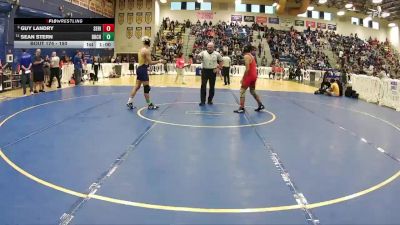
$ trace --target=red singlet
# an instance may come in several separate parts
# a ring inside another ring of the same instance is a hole
[[[249,68],[247,75],[243,78],[242,85],[244,87],[255,87],[257,78],[257,67],[256,62],[253,56],[249,53],[246,55],[249,55],[251,58],[252,59],[250,63]]]

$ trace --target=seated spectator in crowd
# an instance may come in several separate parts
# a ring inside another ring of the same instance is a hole
[[[326,95],[335,97],[339,97],[340,96],[340,92],[339,85],[336,80],[332,78],[330,81],[330,86],[327,90],[326,88]]]
[[[314,94],[326,94],[328,89],[330,88],[331,84],[329,81],[330,80],[326,77],[327,78],[324,78],[322,83],[321,83],[320,87],[316,92],[315,90]]]

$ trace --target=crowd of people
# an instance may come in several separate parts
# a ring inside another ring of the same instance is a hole
[[[160,29],[155,38],[152,50],[153,59],[157,55],[163,59],[165,64],[179,62],[176,67],[180,72],[188,62],[183,54],[183,35],[189,28],[191,36],[195,37],[193,51],[189,53],[189,64],[201,62],[200,53],[207,49],[207,44],[213,42],[216,51],[223,55],[225,59],[229,58],[229,63],[225,63],[225,84],[231,83],[226,76],[226,72],[230,65],[244,65],[243,46],[252,45],[256,48],[254,54],[258,66],[271,66],[273,70],[270,75],[274,78],[276,74],[286,73],[281,68],[289,67],[289,79],[297,78],[302,80],[304,75],[301,71],[311,70],[338,71],[344,74],[354,73],[359,74],[365,74],[380,77],[400,78],[400,58],[398,53],[394,52],[389,41],[381,42],[376,39],[363,40],[356,34],[348,36],[338,34],[333,31],[312,30],[309,28],[300,32],[292,27],[288,30],[279,30],[260,24],[255,23],[250,26],[234,22],[220,21],[214,24],[210,21],[192,23],[189,19],[181,22],[164,18]],[[102,58],[96,57],[87,59],[82,52],[78,51],[70,58],[64,51],[58,56],[55,52],[50,56],[42,56],[39,48],[32,57],[25,50],[19,58],[19,66],[22,71],[22,78],[23,93],[26,94],[26,85],[30,83],[31,93],[44,92],[45,83],[50,87],[53,82],[53,78],[57,79],[58,87],[61,87],[60,77],[62,65],[70,63],[75,66],[74,77],[75,84],[79,84],[86,64],[92,64],[95,74],[91,79],[96,81],[98,72],[101,68],[101,63],[107,62],[118,63],[125,62],[130,64],[129,70],[133,71],[133,66],[136,61],[136,57],[106,56]],[[331,65],[325,50],[330,50],[335,54],[336,65]],[[272,62],[267,62],[264,52],[267,43],[272,57]],[[26,70],[32,75],[25,77]],[[257,34],[257,38],[253,39],[253,34]],[[4,69],[0,64],[0,69]]]
[[[194,35],[196,37],[193,48],[192,54],[195,60],[198,60],[198,56],[200,52],[206,49],[207,43],[212,42],[214,43],[216,51],[223,53],[230,56],[232,61],[233,65],[244,65],[244,60],[242,51],[243,47],[253,42],[253,32],[252,28],[246,25],[241,25],[237,23],[227,23],[223,21],[219,21],[218,23],[214,24],[210,21],[209,22],[205,21],[202,23],[198,20],[195,24],[191,26],[191,35]]]
[[[325,70],[332,67],[329,63],[329,58],[324,54],[322,50],[325,46],[322,40],[323,36],[323,32],[320,30],[313,31],[308,29],[303,32],[300,32],[291,27],[289,31],[270,29],[266,29],[262,37],[266,38],[270,48],[272,56],[276,60],[284,61],[288,64],[293,64],[303,69]]]
[[[27,95],[27,88],[29,85],[29,90],[31,94],[45,92],[45,87],[51,88],[55,78],[57,82],[57,88],[61,88],[62,69],[65,65],[72,64],[74,65],[73,79],[68,82],[79,85],[82,80],[82,75],[87,74],[91,71],[94,71],[89,80],[98,81],[97,75],[100,68],[101,70],[101,61],[104,61],[98,56],[93,56],[89,58],[85,58],[84,52],[77,50],[73,56],[69,56],[64,50],[58,55],[56,51],[51,52],[51,55],[44,55],[41,49],[36,49],[33,55],[23,48],[21,54],[17,58],[17,68],[13,72],[11,67],[11,70],[7,76],[14,76],[14,74],[20,74],[23,95]],[[1,69],[0,75],[6,76]],[[92,64],[92,68],[88,68],[88,64]]]
[[[326,36],[332,48],[332,51],[336,54],[339,67],[350,73],[362,74],[366,74],[383,78],[383,77],[400,78],[400,66],[398,53],[395,53],[388,40],[381,42],[376,39],[369,38],[369,39],[365,41],[359,38],[357,34],[352,34],[349,36],[340,35],[333,32],[327,32]]]
[[[162,22],[161,29],[157,34],[154,42],[153,49],[153,55],[161,55],[166,62],[167,63],[173,63],[176,55],[181,52],[183,47],[183,43],[182,34],[185,33],[186,28],[190,26],[190,20],[180,23],[177,21],[172,21],[168,18],[164,18]]]

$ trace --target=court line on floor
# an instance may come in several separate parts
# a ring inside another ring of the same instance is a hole
[[[357,110],[350,109],[338,106],[328,104],[324,103],[320,103],[315,101],[307,100],[300,100],[292,98],[279,96],[273,96],[263,95],[266,97],[281,98],[288,99],[294,104],[301,108],[314,114],[323,119],[329,123],[333,124],[343,131],[347,132],[352,136],[359,139],[363,142],[371,146],[378,151],[382,153],[387,157],[395,161],[400,163],[400,157],[393,153],[387,151],[380,146],[375,143],[367,141],[364,137],[362,137],[353,131],[349,129],[344,127],[328,118],[323,117],[319,116],[313,111],[297,103],[296,102],[296,101],[305,102],[322,105],[328,106],[328,107],[340,109],[361,114],[375,119],[380,121],[390,126],[396,130],[400,132],[400,128],[398,127],[394,124],[388,121],[376,116],[369,113]]]
[[[274,164],[280,174],[282,179],[286,186],[288,186],[292,195],[294,199],[304,212],[307,223],[312,225],[316,225],[320,224],[320,220],[318,218],[315,214],[311,209],[307,208],[308,203],[307,199],[298,187],[291,177],[290,173],[286,168],[279,156],[272,145],[272,143],[268,142],[264,136],[260,134],[256,126],[252,126],[253,129],[257,136],[260,140],[264,146],[268,153],[269,153]],[[246,110],[244,113],[245,118],[249,121],[249,125],[253,123],[251,117]],[[240,101],[232,90],[231,94],[237,103],[240,104]]]
[[[302,205],[289,205],[265,207],[253,208],[210,208],[188,207],[181,206],[161,205],[130,201],[103,196],[94,194],[90,196],[87,194],[82,193],[51,183],[33,175],[21,168],[8,158],[0,148],[0,156],[8,165],[21,174],[30,179],[42,185],[55,190],[71,195],[82,198],[91,198],[111,203],[143,208],[160,210],[203,213],[248,213],[267,212],[284,211],[297,209],[301,209]],[[389,184],[400,177],[400,169],[399,171],[381,182],[371,187],[349,195],[325,201],[307,204],[306,209],[311,209],[326,206],[343,202],[362,196],[380,189]],[[64,101],[86,97],[91,97],[89,96],[78,97],[65,99],[44,103],[34,106],[29,107],[29,109],[57,102]],[[28,107],[11,115],[0,123],[0,128],[7,121],[18,114],[28,110]],[[92,95],[95,96],[100,96],[98,95]]]
[[[158,123],[151,123],[127,148],[111,165],[108,169],[97,178],[95,182],[92,183],[88,189],[87,196],[86,198],[80,198],[76,200],[76,201],[70,208],[67,212],[63,213],[59,220],[59,225],[69,225],[74,218],[76,213],[83,207],[85,203],[91,199],[94,194],[100,190],[102,185],[110,178],[125,161],[128,157],[145,138],[152,130]],[[161,111],[160,116],[162,116],[165,111],[171,107],[169,105]]]
[[[99,191],[104,182],[112,175],[125,160],[128,156],[141,142],[150,132],[157,123],[152,123],[138,136],[134,142],[128,146],[126,151],[121,154],[111,165],[106,172],[102,173],[102,175],[94,182],[90,186],[87,193],[85,193],[86,197],[82,199],[82,197],[75,201],[75,203],[71,206],[69,210],[63,214],[60,218],[59,225],[66,225],[70,224],[78,210],[82,208],[85,203],[98,191]]]
[[[386,151],[381,147],[372,142],[369,141],[359,135],[355,132],[350,130],[350,129],[344,127],[338,123],[326,117],[322,116],[318,114],[314,111],[293,101],[291,102],[296,105],[306,111],[327,122],[328,123],[333,125],[347,133],[351,136],[364,143],[367,144],[385,155],[387,157],[399,163],[400,163],[400,158],[398,158],[394,155]]]
[[[78,112],[63,119],[59,121],[54,122],[47,125],[38,129],[36,129],[32,131],[26,135],[15,140],[6,144],[7,145],[0,146],[1,149],[4,149],[18,143],[23,141],[33,136],[41,133],[49,129],[57,126],[63,123],[72,118],[81,114],[89,111],[93,109],[106,104],[112,101],[114,99],[110,99],[99,104],[97,104],[88,108]]]
[[[137,115],[141,118],[149,121],[167,125],[184,127],[197,128],[213,128],[217,129],[230,128],[239,128],[257,126],[265,125],[274,122],[276,119],[276,115],[273,113],[269,111],[265,110],[264,111],[272,116],[273,117],[269,120],[262,122],[253,124],[233,125],[200,125],[184,124],[168,122],[157,120],[152,119],[144,116],[140,113],[147,108],[146,107],[142,107],[144,108],[140,108],[137,112]],[[176,102],[174,103],[165,103],[159,104],[159,106],[177,104],[198,104],[198,102]],[[225,103],[214,103],[214,105],[226,105],[235,106],[237,105]]]

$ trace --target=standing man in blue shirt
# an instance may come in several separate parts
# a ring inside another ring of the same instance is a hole
[[[75,85],[79,85],[81,81],[82,73],[82,68],[83,62],[82,57],[82,53],[78,51],[76,55],[75,55],[73,59],[74,67],[74,75]]]
[[[21,79],[23,91],[23,95],[26,96],[26,84],[29,79],[30,90],[30,93],[33,94],[33,83],[31,74],[32,60],[32,56],[28,53],[23,48],[19,63],[20,64],[20,68],[22,72]]]

